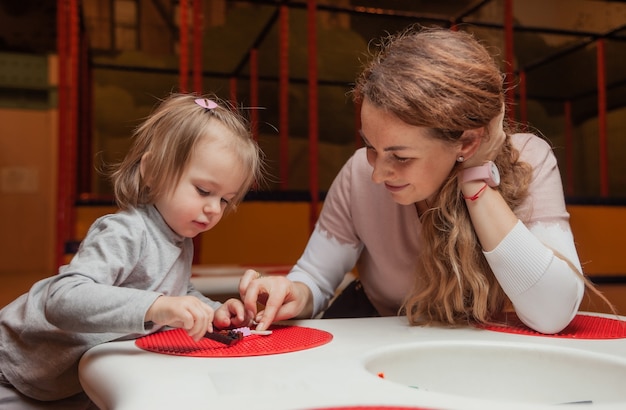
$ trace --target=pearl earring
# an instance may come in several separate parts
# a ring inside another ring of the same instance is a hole
[[[457,159],[458,160],[456,161],[461,163],[465,161],[465,158],[463,156],[459,156]]]

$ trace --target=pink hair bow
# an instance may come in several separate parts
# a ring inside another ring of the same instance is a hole
[[[204,98],[198,98],[194,100],[196,104],[208,110],[212,110],[216,108],[218,105],[216,102],[210,99]]]

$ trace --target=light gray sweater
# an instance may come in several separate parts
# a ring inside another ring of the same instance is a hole
[[[190,281],[193,252],[192,240],[178,235],[170,229],[153,205],[104,216],[94,222],[76,254],[69,264],[61,267],[58,274],[35,283],[27,294],[21,296],[0,311],[0,370],[11,384],[27,396],[41,400],[56,400],[76,394],[82,390],[78,378],[78,363],[83,353],[95,345],[118,339],[130,339],[158,331],[159,327],[144,323],[145,314],[156,298],[162,295],[174,296],[195,295],[215,309],[221,304],[205,297],[194,289]]]

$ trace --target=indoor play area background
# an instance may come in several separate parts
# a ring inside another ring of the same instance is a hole
[[[626,2],[594,0],[337,0],[246,0],[1,0],[0,5],[0,245],[0,307],[28,289],[35,280],[53,274],[71,255],[95,217],[115,211],[109,182],[97,171],[125,155],[133,128],[148,115],[159,99],[174,91],[214,93],[241,106],[250,118],[254,136],[266,154],[270,181],[249,194],[238,210],[196,240],[196,264],[293,265],[303,249],[332,179],[360,143],[358,108],[351,100],[350,89],[362,63],[377,43],[370,41],[413,24],[445,26],[470,31],[487,44],[506,75],[511,120],[528,129],[539,130],[553,146],[560,165],[572,227],[585,272],[624,314],[626,310],[626,239],[626,141]],[[607,308],[594,299],[586,299],[584,308],[603,312]]]

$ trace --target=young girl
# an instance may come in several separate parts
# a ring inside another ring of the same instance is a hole
[[[127,156],[112,174],[116,201],[121,211],[96,219],[69,265],[61,267],[58,275],[36,282],[30,290],[0,311],[0,404],[16,408],[38,408],[48,401],[70,398],[53,404],[58,408],[86,408],[90,404],[81,390],[78,375],[78,362],[83,353],[93,346],[113,340],[130,339],[155,332],[165,326],[184,328],[193,339],[198,340],[215,325],[220,328],[247,324],[240,300],[230,299],[223,304],[208,299],[194,289],[190,282],[193,247],[192,238],[216,225],[225,212],[239,203],[253,182],[261,177],[262,163],[261,151],[251,137],[244,118],[215,98],[200,98],[190,95],[172,95],[136,130],[133,144]]]

